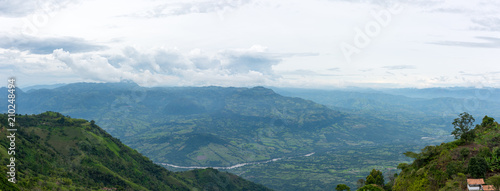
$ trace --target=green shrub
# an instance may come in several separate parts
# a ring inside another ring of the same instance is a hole
[[[480,157],[474,157],[470,159],[467,170],[470,175],[474,178],[484,178],[485,173],[488,171],[489,167],[485,159]]]
[[[487,158],[487,157],[491,157],[492,155],[492,153],[488,147],[484,147],[480,148],[478,155],[478,157]]]
[[[460,150],[460,157],[463,159],[467,158],[469,156],[470,152],[471,151],[467,148],[464,148]]]
[[[463,163],[460,161],[451,161],[446,167],[446,171],[447,175],[451,178],[452,176],[457,174],[463,172]]]

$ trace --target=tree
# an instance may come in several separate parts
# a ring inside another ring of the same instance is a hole
[[[347,190],[345,191],[350,191],[350,187],[346,186],[348,185],[342,184],[338,184],[336,188],[337,191],[342,191]]]
[[[495,120],[494,118],[489,117],[486,115],[483,119],[481,125],[483,127],[488,127],[493,125]]]
[[[381,171],[373,169],[372,170],[368,176],[367,175],[366,181],[366,185],[373,184],[379,185],[382,186],[384,185],[384,177]]]
[[[473,137],[473,133],[468,133],[471,131],[471,127],[472,127],[475,120],[472,116],[466,112],[464,112],[459,115],[459,118],[454,119],[453,123],[452,123],[454,126],[454,130],[451,134],[455,136],[455,140],[459,138],[464,140],[465,141],[469,141],[471,140],[466,140]]]
[[[470,159],[467,169],[468,173],[474,178],[484,178],[485,173],[487,172],[489,168],[487,163],[485,159],[480,157],[474,157]]]

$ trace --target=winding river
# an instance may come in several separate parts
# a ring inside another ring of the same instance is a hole
[[[165,166],[183,169],[203,169],[207,168],[220,169],[233,169],[249,165],[263,164],[278,161],[283,159],[285,158],[276,158],[268,160],[256,162],[242,163],[226,167],[211,167],[193,166],[181,166],[165,163],[156,163]],[[315,154],[315,152],[313,152],[308,154],[294,157],[288,157],[285,159],[289,159],[299,157],[307,157],[311,156]]]

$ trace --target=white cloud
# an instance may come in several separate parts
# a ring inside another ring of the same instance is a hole
[[[82,78],[110,82],[119,82],[126,71],[121,71],[114,67],[108,63],[107,59],[101,56],[89,54],[76,56],[72,55],[68,52],[61,49],[56,49],[53,53],[54,58],[66,64],[75,73],[79,74]]]
[[[0,3],[0,16],[15,17],[20,17],[29,15],[34,13],[38,11],[39,12],[51,13],[52,11],[56,11],[63,8],[69,4],[77,1],[75,0],[51,0],[47,1],[35,0],[24,0],[20,1],[2,0]]]
[[[459,72],[464,70],[468,74],[483,74],[489,77],[489,84],[498,86],[500,79],[487,72],[497,71],[500,55],[498,51],[498,23],[500,4],[493,0],[420,0],[416,1],[396,0],[379,1],[373,0],[314,0],[310,1],[294,0],[265,1],[261,0],[227,0],[215,2],[206,0],[172,1],[167,2],[130,0],[82,1],[76,4],[69,0],[49,1],[45,9],[33,0],[15,3],[11,2],[0,4],[0,39],[0,73],[8,75],[12,73],[26,79],[30,85],[47,82],[62,83],[78,81],[118,81],[127,78],[146,86],[165,85],[208,85],[241,86],[254,85],[297,86],[301,87],[314,86],[362,85],[367,86],[403,86],[408,87],[466,85],[472,76]],[[404,6],[402,13],[391,14],[390,23],[369,39],[370,43],[353,56],[351,63],[347,63],[339,47],[344,42],[352,44],[358,28],[365,32],[367,25],[377,21],[371,13],[379,13],[396,4]],[[34,24],[32,15],[50,16],[48,21],[36,26],[35,36],[18,36],[27,20]],[[53,6],[62,1],[63,6]]]
[[[219,14],[229,10],[235,9],[251,2],[251,0],[224,0],[220,1],[208,1],[188,2],[184,1],[180,2],[174,2],[158,4],[146,11],[135,13],[128,16],[136,17],[138,16],[141,17],[154,18],[163,17],[185,15],[190,14],[203,13],[207,13],[216,12]]]
[[[58,61],[62,62],[76,74],[83,79],[102,82],[115,82],[123,80],[132,80],[142,85],[148,86],[171,85],[187,85],[191,86],[218,85],[228,86],[235,85],[241,86],[254,85],[271,82],[278,77],[272,73],[271,65],[279,63],[279,59],[262,52],[266,49],[255,49],[255,48],[220,51],[217,55],[211,56],[202,54],[200,49],[185,55],[174,50],[169,50],[162,48],[155,48],[150,50],[140,51],[132,47],[128,47],[124,49],[122,54],[114,55],[101,55],[93,53],[75,54],[70,53],[61,49],[54,50],[53,57]]]

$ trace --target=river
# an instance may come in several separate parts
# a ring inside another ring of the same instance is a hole
[[[180,166],[172,164],[164,163],[156,163],[165,166],[183,169],[204,169],[208,168],[219,169],[233,169],[249,165],[264,164],[266,163],[278,161],[284,159],[283,157],[281,158],[276,158],[268,160],[255,162],[242,163],[230,166],[224,167],[211,167],[205,166],[207,167],[197,166]],[[300,157],[307,157],[311,156],[315,154],[315,152],[314,152],[307,154],[294,157],[288,157],[285,159],[290,159]]]

